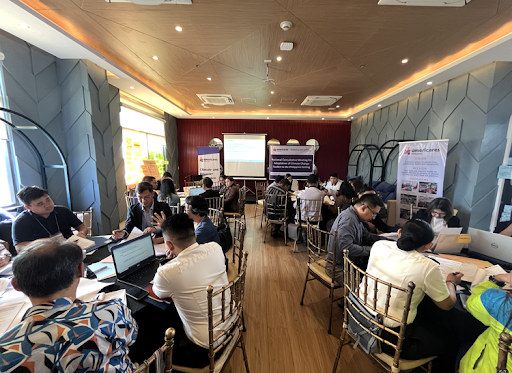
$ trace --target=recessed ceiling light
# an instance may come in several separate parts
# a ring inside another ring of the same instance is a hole
[[[151,57],[155,60],[158,60],[158,57],[156,56]]]
[[[182,27],[178,26],[176,26],[175,29],[176,31],[181,32],[182,31]]]
[[[19,24],[20,27],[24,29],[29,29],[29,26],[25,24],[21,23],[23,24]]]
[[[134,89],[134,87],[132,86],[130,86],[130,89]]]
[[[339,108],[341,106],[337,105],[336,108]]]
[[[273,105],[269,104],[268,107],[269,105],[269,107]]]
[[[358,67],[363,68],[365,67],[365,65],[361,65]]]
[[[378,103],[378,107],[381,107],[383,105],[379,104]]]
[[[159,105],[163,106],[165,104],[162,103]]]
[[[402,64],[404,64],[408,63],[408,59],[404,59],[400,62],[402,62]]]
[[[278,61],[281,61],[282,59],[283,58],[279,56],[275,59]]]
[[[182,116],[182,114],[179,115]]]
[[[433,83],[434,82],[431,81],[427,82],[427,85],[432,85]]]
[[[210,81],[213,79],[210,77],[208,77],[207,80]]]
[[[274,94],[274,91],[269,92],[272,94]]]
[[[206,104],[203,103],[200,105],[204,106]]]
[[[354,117],[351,117],[352,120]]]

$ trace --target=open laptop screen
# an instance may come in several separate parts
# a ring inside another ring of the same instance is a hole
[[[120,276],[127,275],[137,269],[149,263],[155,259],[155,253],[151,236],[150,234],[146,234],[113,247],[112,254],[118,277]]]

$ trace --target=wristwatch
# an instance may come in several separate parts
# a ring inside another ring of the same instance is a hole
[[[500,287],[501,287],[505,286],[505,282],[501,281],[498,281],[495,277],[494,275],[490,275],[488,279],[490,281]]]

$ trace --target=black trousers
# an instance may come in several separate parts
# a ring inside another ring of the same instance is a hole
[[[402,348],[401,358],[409,360],[419,359],[434,356],[438,356],[433,362],[432,373],[452,373],[456,371],[457,359],[461,346],[471,345],[486,327],[464,310],[454,308],[449,311],[443,311],[426,295],[418,308],[417,315],[413,323],[409,324],[406,329],[406,334]],[[382,337],[393,343],[397,342],[397,337],[384,331]],[[382,346],[383,352],[393,355],[395,350],[384,344]],[[393,329],[398,332],[399,328]]]

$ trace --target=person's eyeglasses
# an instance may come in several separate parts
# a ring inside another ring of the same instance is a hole
[[[431,214],[432,216],[436,216],[437,217],[442,218],[446,217],[446,214],[444,213],[439,213],[432,211]]]
[[[153,198],[152,196],[148,196],[142,197],[143,196],[138,196],[138,199],[141,200],[146,200],[146,201],[151,199]]]
[[[365,205],[372,213],[373,218],[375,218],[378,214],[379,213],[375,213],[368,205]]]

